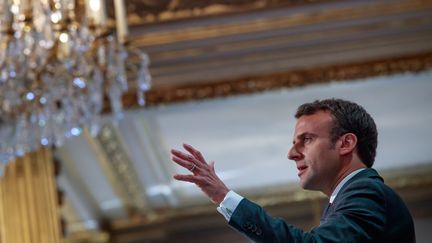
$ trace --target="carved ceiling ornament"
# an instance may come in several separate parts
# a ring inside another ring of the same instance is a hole
[[[292,6],[296,6],[308,4],[327,2],[333,2],[336,0],[202,0],[198,1],[194,0],[128,0],[127,5],[128,19],[130,24],[134,25],[139,24],[161,22],[167,21],[224,14],[231,13],[236,13],[280,7]],[[114,10],[112,2],[108,3],[108,11],[110,17],[114,16]]]
[[[283,88],[289,88],[293,87],[319,83],[354,80],[377,76],[390,75],[407,72],[419,72],[432,68],[432,53],[426,53],[417,55],[349,64],[337,65],[299,70],[293,70],[282,73],[259,76],[255,76],[209,83],[199,83],[175,87],[154,89],[147,93],[146,103],[150,106],[195,100],[207,99],[221,97],[267,91]],[[125,106],[129,108],[137,106],[134,92],[129,92],[123,98],[123,102]]]

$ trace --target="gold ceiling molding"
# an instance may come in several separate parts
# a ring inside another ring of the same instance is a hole
[[[128,0],[127,2],[128,22],[132,25],[161,22],[193,18],[202,17],[206,17],[224,14],[240,13],[250,11],[263,10],[261,9],[302,5],[317,3],[328,2],[334,2],[338,0],[202,0],[198,1],[184,0]],[[108,12],[109,16],[114,16],[114,9],[112,1],[108,1]]]
[[[339,81],[356,80],[375,76],[390,75],[407,72],[420,72],[432,68],[432,52],[415,55],[385,59],[364,62],[351,64],[336,65],[298,70],[293,70],[282,73],[258,76],[253,76],[242,78],[209,83],[201,82],[194,84],[164,88],[156,88],[147,93],[146,102],[150,106],[173,103],[222,97],[259,92],[284,88],[288,88],[313,84]],[[123,102],[125,107],[129,108],[137,106],[135,92],[130,92],[123,96]]]
[[[349,20],[365,18],[371,18],[386,15],[397,14],[420,11],[424,11],[432,7],[432,1],[414,0],[403,0],[392,3],[378,1],[375,3],[366,4],[358,6],[348,6],[341,8],[324,9],[310,12],[296,12],[280,16],[251,19],[248,21],[215,22],[212,24],[192,26],[174,29],[153,31],[146,31],[147,26],[143,25],[142,30],[146,34],[141,34],[130,39],[131,43],[135,46],[141,47],[145,49],[152,46],[171,44],[183,41],[190,41],[203,40],[213,38],[218,38],[235,35],[252,33],[311,25],[328,22],[339,22]]]

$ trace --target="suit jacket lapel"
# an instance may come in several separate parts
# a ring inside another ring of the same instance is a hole
[[[321,218],[320,219],[320,225],[324,223],[325,222],[329,212],[329,210],[331,206],[331,205],[332,204],[328,203],[322,214]]]
[[[356,180],[363,178],[375,178],[383,181],[383,180],[375,170],[371,168],[366,168],[366,169],[360,172],[346,182],[343,186],[334,200],[332,204],[328,203],[328,204],[324,210],[322,215],[320,219],[320,225],[326,222],[327,219],[329,215],[330,215],[335,212],[334,211],[335,206],[338,202],[338,198],[340,198],[339,194],[343,194],[343,192],[347,187],[351,183]]]

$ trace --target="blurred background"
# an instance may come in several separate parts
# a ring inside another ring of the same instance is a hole
[[[217,173],[230,188],[264,206],[272,215],[285,218],[288,222],[308,230],[317,225],[327,199],[321,193],[302,190],[299,186],[295,164],[286,157],[292,141],[295,122],[294,114],[298,106],[305,102],[334,97],[351,100],[363,106],[374,118],[379,130],[378,153],[374,167],[382,174],[387,184],[396,190],[407,204],[415,220],[417,242],[430,242],[432,222],[432,75],[432,1],[408,0],[355,1],[351,0],[220,0],[198,1],[175,0],[100,1],[106,9],[106,28],[115,30],[120,47],[133,48],[139,57],[131,55],[124,59],[126,76],[132,79],[141,77],[138,68],[127,65],[149,62],[145,81],[131,82],[119,97],[121,110],[113,97],[114,90],[105,93],[96,132],[90,129],[73,127],[61,142],[53,142],[41,149],[13,150],[13,156],[4,152],[4,173],[0,181],[0,239],[14,239],[18,242],[37,242],[39,235],[60,234],[57,238],[41,242],[192,242],[250,242],[229,227],[214,205],[193,185],[174,181],[172,174],[189,172],[170,162],[170,148],[181,149],[183,143],[188,143],[202,151],[207,160],[216,162]],[[32,206],[48,184],[35,184],[40,176],[51,183],[52,192],[46,192],[51,201],[46,198]],[[45,175],[32,164],[34,160],[49,163]],[[0,112],[4,126],[17,121]],[[40,220],[51,217],[52,229],[44,228]],[[14,224],[24,225],[29,232],[27,238]],[[89,89],[85,94],[95,98],[98,94]],[[123,71],[114,61],[115,75]],[[109,67],[103,71],[107,81],[110,77]],[[7,99],[3,98],[0,104],[5,110]],[[63,110],[69,107],[62,103],[56,107]],[[137,91],[146,93],[136,100]],[[1,138],[7,146],[6,131]],[[6,98],[11,91],[6,89],[2,94]],[[35,196],[25,196],[30,190]],[[39,208],[45,213],[33,213]]]

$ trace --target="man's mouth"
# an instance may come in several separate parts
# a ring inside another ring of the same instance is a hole
[[[301,166],[297,166],[298,171],[298,175],[300,178],[302,174],[306,171],[307,167],[308,166],[303,165]]]

